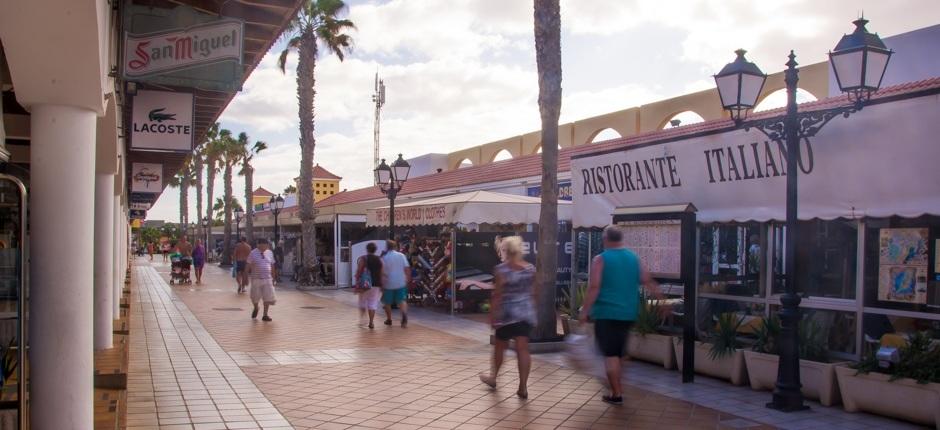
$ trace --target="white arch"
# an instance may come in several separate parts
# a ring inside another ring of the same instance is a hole
[[[539,144],[535,153],[537,154],[541,154],[542,152],[542,146],[540,143],[540,146]],[[560,151],[562,148],[562,147],[559,143],[558,148]]]
[[[753,110],[754,112],[758,112],[770,110],[778,108],[785,107],[787,102],[787,96],[786,89],[780,89],[773,92],[764,97]],[[816,101],[818,99],[811,93],[801,88],[797,88],[796,100],[798,104],[801,103]]]
[[[700,123],[705,121],[703,117],[697,113],[691,110],[687,111],[680,112],[667,119],[661,129],[667,129],[673,127],[672,121],[676,120],[678,121],[677,126],[682,126]]]
[[[495,162],[507,160],[509,160],[513,158],[512,154],[506,149],[503,149],[498,152],[494,156],[492,161]]]
[[[608,140],[617,139],[622,137],[620,133],[615,130],[611,128],[606,128],[596,133],[590,142],[591,143],[599,142]]]
[[[473,163],[469,158],[465,158],[459,163],[457,167],[458,169],[473,166]]]

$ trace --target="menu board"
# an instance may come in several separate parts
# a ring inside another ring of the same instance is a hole
[[[679,279],[681,275],[681,220],[659,220],[657,221],[624,221],[618,223],[624,235],[624,243],[626,247],[632,250],[639,256],[642,265],[655,277]]]
[[[927,302],[928,242],[928,228],[885,228],[880,230],[879,237],[879,272],[878,289],[879,300],[918,304],[923,304]]]

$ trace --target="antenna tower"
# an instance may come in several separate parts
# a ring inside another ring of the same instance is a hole
[[[379,166],[380,139],[380,126],[381,110],[385,102],[385,88],[384,81],[379,79],[377,72],[375,76],[374,92],[372,99],[375,104],[374,119],[374,155],[373,166]]]

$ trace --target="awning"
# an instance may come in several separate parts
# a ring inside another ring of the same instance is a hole
[[[541,198],[482,191],[469,192],[415,201],[396,205],[395,212],[395,224],[401,226],[463,224],[523,224],[538,223],[541,206]],[[389,207],[384,207],[367,209],[367,226],[386,226],[389,221]],[[571,202],[558,201],[558,220],[571,220]]]
[[[577,208],[574,217],[574,227],[602,227],[610,224],[617,208],[691,203],[698,209],[697,220],[701,222],[785,221],[786,183],[786,147],[770,141],[759,131],[728,128],[725,132],[627,149],[575,157],[571,161],[573,201]],[[940,215],[940,170],[937,166],[940,150],[936,136],[940,135],[940,99],[931,95],[871,105],[847,118],[835,117],[814,137],[802,140],[798,182],[798,216],[800,220],[874,217]]]

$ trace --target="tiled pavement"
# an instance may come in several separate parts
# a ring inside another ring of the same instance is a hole
[[[280,289],[271,324],[250,320],[248,297],[235,294],[232,279],[218,267],[207,267],[204,286],[167,286],[166,265],[145,263],[137,267],[132,334],[131,357],[128,429],[155,428],[339,428],[609,428],[614,429],[771,428],[770,423],[787,428],[901,428],[896,422],[824,408],[802,415],[771,413],[762,406],[769,396],[700,377],[695,385],[678,385],[676,374],[639,363],[628,365],[627,406],[616,408],[600,403],[601,385],[593,379],[564,367],[558,355],[538,355],[530,379],[528,402],[515,398],[515,360],[507,360],[497,391],[489,391],[475,377],[489,366],[488,328],[484,324],[415,309],[408,329],[380,325],[373,331],[358,325],[356,310],[344,305],[353,299],[348,292],[301,293],[292,289]]]

